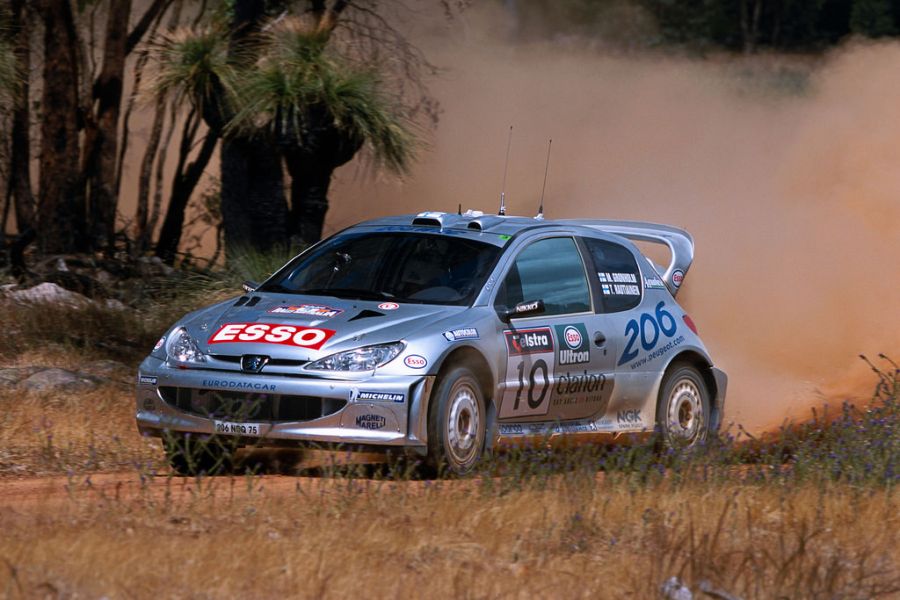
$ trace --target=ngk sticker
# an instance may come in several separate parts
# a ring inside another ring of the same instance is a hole
[[[208,343],[268,343],[295,346],[317,350],[321,348],[324,343],[336,333],[334,330],[285,325],[261,323],[230,323],[222,326],[209,338]]]

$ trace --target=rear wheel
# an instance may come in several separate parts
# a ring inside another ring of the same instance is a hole
[[[233,459],[234,447],[225,440],[214,437],[203,439],[187,434],[168,434],[163,439],[163,446],[169,465],[178,475],[197,475],[201,474],[214,475],[230,471],[233,466]]]
[[[430,465],[439,471],[446,469],[457,475],[470,473],[483,455],[486,433],[486,414],[484,396],[477,378],[469,368],[462,366],[452,368],[440,378],[429,408],[428,444]]]
[[[703,378],[696,368],[687,364],[675,364],[665,375],[659,393],[657,411],[657,422],[664,447],[680,450],[686,450],[702,444],[708,438],[710,411],[710,396]]]

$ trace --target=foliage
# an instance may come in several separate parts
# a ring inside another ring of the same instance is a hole
[[[378,72],[371,67],[354,66],[326,48],[328,37],[312,29],[300,19],[286,18],[274,25],[262,35],[263,58],[242,77],[239,89],[240,108],[231,124],[236,128],[268,127],[280,138],[296,139],[302,147],[309,127],[308,116],[318,108],[324,110],[337,127],[349,136],[365,140],[373,149],[375,158],[394,170],[403,172],[409,165],[414,145],[409,123],[402,119],[383,92]]]
[[[182,28],[170,33],[162,34],[152,45],[158,68],[150,89],[158,95],[172,97],[177,106],[187,101],[201,112],[207,109],[227,112],[227,104],[234,95],[234,83],[237,79],[233,65],[228,56],[227,31],[215,25],[197,29]]]

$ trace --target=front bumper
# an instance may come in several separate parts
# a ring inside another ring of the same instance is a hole
[[[280,445],[287,441],[331,443],[425,448],[427,444],[427,419],[428,401],[434,380],[433,376],[384,376],[376,374],[363,379],[349,380],[326,379],[199,369],[181,369],[168,366],[165,362],[150,356],[140,365],[136,393],[136,425],[143,435],[162,436],[165,432],[207,435],[219,434],[236,435],[255,445]],[[274,403],[291,409],[245,416],[204,412],[194,403],[193,398],[202,398],[207,404],[210,399],[219,407],[246,399],[255,403]],[[232,425],[248,423],[258,426],[250,429]],[[324,409],[306,410],[302,402]],[[249,431],[256,433],[251,436],[244,435]]]

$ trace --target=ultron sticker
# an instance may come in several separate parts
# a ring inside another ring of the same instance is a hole
[[[287,325],[260,323],[229,323],[220,327],[208,340],[208,344],[223,343],[267,343],[301,347],[317,350],[336,333],[334,330]]]

